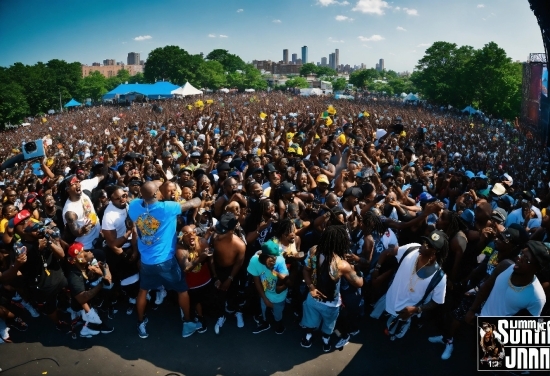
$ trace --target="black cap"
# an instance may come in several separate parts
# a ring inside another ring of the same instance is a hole
[[[381,180],[383,181],[394,177],[393,174],[389,173],[386,173],[382,176]]]
[[[284,195],[285,194],[297,191],[295,186],[292,183],[284,181],[279,187],[280,193]]]
[[[343,198],[345,198],[349,196],[353,196],[359,199],[362,199],[363,197],[363,192],[361,188],[355,187],[351,187],[349,188],[348,188],[344,191]]]
[[[216,233],[220,234],[224,234],[230,231],[234,230],[238,222],[233,213],[229,212],[223,214],[218,222],[215,227],[215,229]]]
[[[162,156],[163,158],[168,157],[172,157],[172,154],[168,151],[164,151],[162,154]]]
[[[514,245],[523,245],[529,240],[529,236],[525,229],[521,225],[513,223],[501,234],[502,238],[508,241]]]
[[[421,237],[421,239],[425,240],[429,243],[432,248],[434,248],[439,251],[443,249],[445,245],[448,240],[447,235],[442,231],[438,230],[434,230],[430,235],[426,237],[426,236]]]
[[[251,174],[260,173],[262,173],[263,175],[264,170],[260,167],[256,168],[251,171]]]
[[[270,163],[265,166],[265,172],[268,173],[277,172],[277,170],[273,164],[271,163]]]
[[[413,146],[406,146],[404,149],[404,151],[408,151],[413,154],[415,154],[415,150]]]
[[[218,164],[217,169],[219,171],[227,171],[231,170],[229,163],[225,162],[223,162]]]
[[[531,240],[527,242],[527,246],[531,251],[538,262],[542,269],[546,268],[550,263],[550,250],[549,248],[550,244]]]

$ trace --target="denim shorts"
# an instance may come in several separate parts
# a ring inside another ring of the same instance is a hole
[[[161,286],[164,286],[168,290],[173,290],[179,293],[186,292],[188,288],[185,277],[182,274],[181,269],[175,257],[159,264],[151,265],[141,264],[140,275],[140,289],[147,290],[157,289]]]
[[[285,301],[277,303],[272,303],[273,305],[272,314],[273,312],[274,320],[277,322],[281,321],[283,317],[283,312],[285,305]],[[266,317],[266,313],[267,307],[263,299],[260,299],[261,303],[262,314],[264,321],[268,319]]]
[[[310,293],[308,293],[307,297],[303,304],[303,316],[301,324],[304,327],[310,329],[317,329],[322,323],[321,330],[324,335],[331,335],[334,329],[339,313],[340,307],[329,306],[312,298]]]

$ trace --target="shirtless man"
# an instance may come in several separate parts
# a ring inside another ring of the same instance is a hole
[[[244,327],[243,317],[239,307],[236,303],[239,288],[238,281],[238,275],[244,262],[246,245],[234,232],[238,222],[233,213],[227,212],[221,216],[220,220],[215,227],[215,235],[211,238],[210,243],[214,249],[214,262],[216,275],[213,276],[219,297],[218,302],[218,318],[215,328],[215,333],[218,334],[226,319],[224,310],[229,313],[235,313],[237,320],[237,324],[239,328]]]

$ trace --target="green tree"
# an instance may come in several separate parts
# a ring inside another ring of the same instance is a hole
[[[108,92],[107,86],[108,84],[107,78],[106,78],[98,71],[93,71],[87,76],[82,79],[80,83],[78,98],[82,101],[89,97],[93,101],[100,101],[103,95]]]
[[[144,74],[140,72],[139,72],[132,76],[130,77],[128,81],[131,84],[141,83],[145,83],[146,82],[145,79]]]
[[[196,73],[197,79],[200,83],[200,87],[207,88],[214,90],[217,90],[225,86],[226,82],[226,78],[224,69],[223,65],[219,62],[214,60],[203,62]]]
[[[16,83],[12,82],[8,83],[2,84],[2,90],[0,90],[0,129],[4,128],[5,123],[19,124],[24,118],[30,114],[30,109],[25,97],[25,93],[23,87]]]
[[[285,84],[287,88],[306,88],[310,87],[308,82],[305,78],[301,77],[297,77],[287,80]]]
[[[347,83],[346,79],[341,77],[342,78],[338,78],[332,81],[333,90],[336,91],[341,91],[346,89]]]
[[[374,69],[370,68],[371,69],[366,69],[355,71],[350,75],[349,79],[349,83],[355,85],[353,86],[360,88],[366,88],[368,83],[380,78],[380,73]]]
[[[238,55],[230,54],[228,50],[220,49],[215,49],[206,56],[206,60],[212,61],[216,61],[222,64],[224,68],[225,72],[231,73],[237,70],[243,70],[246,68],[246,64]]]
[[[157,48],[150,53],[147,60],[144,71],[144,76],[146,81],[152,83],[159,81],[165,80],[177,85],[182,85],[189,81],[194,85],[198,85],[195,74],[200,66],[204,61],[200,55],[192,55],[183,49],[177,46],[166,46]]]
[[[128,82],[129,83],[131,76],[129,71],[125,69],[122,69],[118,71],[116,76],[120,81],[122,83]]]
[[[244,83],[245,87],[243,89],[247,88],[251,88],[257,90],[267,90],[267,81],[262,78],[261,72],[252,65],[251,64],[247,64],[244,69],[245,72],[244,77]]]
[[[304,63],[300,69],[300,75],[305,77],[306,76],[313,73],[316,74],[317,74],[318,68],[314,63],[306,63],[305,65]]]
[[[321,76],[333,77],[337,76],[337,72],[335,70],[328,67],[317,67],[316,75]]]

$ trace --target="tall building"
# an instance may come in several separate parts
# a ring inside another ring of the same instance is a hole
[[[301,56],[302,64],[304,64],[308,63],[308,48],[307,46],[303,46],[301,49]]]
[[[335,49],[335,62],[334,60],[335,67],[333,69],[337,70],[338,69],[340,64],[339,61],[339,49]]]
[[[283,52],[283,62],[284,64],[288,64],[289,58],[289,56],[288,49],[284,49]]]
[[[115,65],[116,63],[115,59],[107,59],[103,60],[103,65],[107,66],[111,65]]]
[[[335,66],[335,53],[331,53],[329,56],[329,67],[332,69],[336,69]]]
[[[376,65],[375,69],[378,71],[380,71],[379,64],[380,63],[376,63]]]
[[[293,53],[292,56],[292,63],[295,64],[297,63],[297,57],[298,59],[297,55],[298,57],[297,53]]]
[[[379,62],[379,69],[380,71],[384,71],[385,67],[384,69],[384,59],[380,59]]]
[[[322,57],[321,60],[321,66],[327,66],[327,59],[326,57]]]
[[[140,65],[140,55],[139,53],[131,52],[129,54],[128,52],[127,63],[129,65]]]

